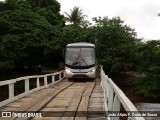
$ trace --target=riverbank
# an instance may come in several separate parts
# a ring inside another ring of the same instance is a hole
[[[146,97],[140,94],[136,93],[136,90],[138,82],[135,82],[136,80],[141,80],[141,78],[145,78],[146,76],[143,74],[139,75],[135,73],[134,74],[132,73],[116,73],[108,75],[115,83],[125,94],[131,101],[136,107],[138,110],[143,111],[154,111],[156,114],[159,110],[160,112],[160,99],[155,99],[150,97]],[[145,120],[159,120],[160,118],[160,117],[145,117]],[[127,120],[127,118],[125,117],[121,117],[120,120]],[[122,111],[124,110],[122,107]],[[138,76],[138,79],[137,78]]]
[[[160,98],[158,98],[148,97],[141,94],[138,94],[138,87],[140,87],[139,83],[141,83],[139,82],[137,82],[137,80],[142,78],[144,79],[145,77],[145,76],[143,73],[141,76],[136,74],[126,73],[113,73],[115,74],[110,74],[108,75],[115,83],[125,94],[132,102],[133,104],[140,103],[160,103]],[[157,92],[158,95],[158,91],[154,91]],[[141,82],[143,82],[143,81],[145,82],[144,80],[142,81]],[[154,94],[156,94],[155,92]]]

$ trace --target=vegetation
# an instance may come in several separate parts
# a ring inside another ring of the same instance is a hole
[[[59,47],[61,39],[61,34],[62,28],[64,25],[63,16],[59,14],[60,8],[60,6],[58,2],[54,0],[50,1],[50,5],[49,3],[47,7],[34,7],[31,6],[33,5],[26,1],[7,0],[6,2],[1,2],[0,6],[1,10],[0,15],[0,27],[1,25],[0,32],[1,30],[0,37],[0,58],[1,56],[0,63],[0,68],[14,68],[18,69],[23,68],[31,68],[39,66],[49,67],[50,66],[54,66],[54,64],[49,64],[53,62],[57,63],[59,61],[61,54],[59,51],[62,49]],[[57,56],[57,60],[53,58]]]
[[[86,16],[86,15],[83,14],[82,9],[81,9],[78,7],[74,7],[73,10],[70,10],[70,14],[66,12],[65,13],[66,16],[65,19],[67,21],[74,25],[78,25],[81,24]]]
[[[124,22],[118,17],[117,17],[110,19],[106,18],[108,17],[102,18],[98,17],[100,18],[95,18],[93,19],[95,22],[96,23],[94,27],[95,32],[95,37],[97,46],[99,62],[100,64],[104,65],[104,67],[105,71],[110,72],[121,72],[125,71],[132,70],[134,66],[134,55],[135,45],[138,41],[136,38],[136,34],[133,29],[126,25],[124,25]]]
[[[124,24],[124,22],[118,17],[111,18],[105,17],[104,18],[98,17],[93,18],[93,22],[96,22],[93,25],[84,19],[86,16],[79,7],[75,7],[71,9],[71,13],[65,13],[66,18],[60,14],[60,4],[55,0],[7,0],[4,2],[0,2],[0,60],[0,70],[13,69],[17,70],[21,69],[35,69],[44,67],[45,68],[58,68],[59,63],[64,61],[61,54],[66,45],[66,44],[76,42],[90,42],[96,45],[97,56],[97,60],[98,64],[102,64],[104,68],[107,73],[116,72],[122,72],[135,71],[141,73],[145,73],[148,79],[135,81],[137,85],[136,91],[140,94],[150,96],[151,91],[155,97],[160,97],[155,95],[158,93],[154,91],[160,91],[159,84],[160,86],[159,78],[152,77],[153,79],[151,81],[150,76],[156,76],[160,71],[160,41],[152,40],[147,42],[143,42],[137,38],[135,30],[129,26]],[[72,24],[65,25],[66,19]]]

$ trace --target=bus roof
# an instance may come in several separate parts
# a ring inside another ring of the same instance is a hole
[[[72,43],[67,45],[67,47],[95,47],[95,45],[91,43],[81,42],[77,43]]]

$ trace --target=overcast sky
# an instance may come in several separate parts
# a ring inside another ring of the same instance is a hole
[[[83,9],[83,13],[87,15],[89,17],[87,18],[91,23],[92,18],[95,17],[101,16],[102,17],[107,16],[110,18],[117,16],[120,16],[121,19],[124,20],[127,25],[131,26],[131,28],[135,28],[136,33],[137,31],[137,36],[140,38],[144,38],[144,40],[157,39],[159,39],[160,41],[160,15],[158,18],[157,13],[160,13],[160,1],[158,0],[57,0],[61,5],[61,11],[62,15],[64,12],[70,13],[70,8],[71,10],[74,6],[81,7],[79,8]]]

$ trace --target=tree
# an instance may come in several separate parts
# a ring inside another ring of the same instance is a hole
[[[31,2],[32,7],[48,7],[49,5],[49,1],[47,0],[30,0],[30,4]]]
[[[61,62],[61,57],[56,57],[61,55],[61,51],[62,49],[60,45],[61,41],[63,22],[63,16],[61,16],[59,12],[60,10],[60,6],[58,2],[54,0],[52,0],[52,3],[46,8],[36,7],[38,8],[33,8],[29,2],[30,1],[22,1],[10,0],[10,1],[15,4],[10,4],[9,3],[10,7],[6,7],[8,6],[8,2],[4,2],[0,4],[1,8],[0,17],[0,27],[1,25],[0,31],[1,29],[0,38],[0,68],[25,68],[23,67],[33,68],[36,66],[42,66],[46,67],[51,66],[57,66],[59,62],[60,60]],[[16,5],[18,7],[13,7]],[[10,9],[10,8],[14,8],[15,9]],[[54,59],[55,57],[58,59]]]
[[[82,9],[81,9],[78,7],[74,7],[74,8],[70,10],[70,14],[66,12],[64,12],[66,16],[65,20],[69,22],[74,25],[80,25],[86,16],[86,15],[83,14]]]
[[[97,55],[99,63],[103,65],[105,70],[105,71],[112,72],[128,71],[133,69],[134,67],[134,52],[136,40],[136,34],[133,29],[128,26],[123,24],[123,21],[118,17],[114,17],[116,18],[109,19],[106,17],[102,18],[100,17],[98,18],[93,18],[94,22],[95,20],[94,30],[94,34],[92,35],[95,35],[96,45],[98,53],[98,55]]]
[[[136,56],[137,54],[136,58],[138,62],[137,63],[138,67],[137,70],[143,72],[141,71],[154,74],[158,74],[160,71],[160,61],[159,63],[160,59],[160,42],[159,40],[155,41],[157,40],[152,40],[150,41],[145,42],[147,43],[142,43],[138,45],[136,51]]]
[[[132,81],[135,85],[136,83],[135,89],[134,87],[135,92],[144,96],[149,97],[153,99],[159,99],[160,97],[159,90],[160,92],[160,75],[159,77],[160,69],[160,41],[158,40],[152,40],[150,41],[142,42],[136,45],[136,52],[135,50],[136,57],[135,55],[136,61],[136,63],[137,69],[135,70],[139,72],[137,73],[143,73],[143,75],[142,76],[138,76],[134,79]]]

